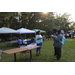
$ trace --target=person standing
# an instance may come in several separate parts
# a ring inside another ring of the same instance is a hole
[[[18,42],[19,48],[22,44],[22,39],[20,38],[19,37]]]
[[[36,37],[36,42],[37,46],[42,46],[43,40],[42,36],[41,35],[40,31],[38,31]],[[40,47],[36,49],[36,55],[39,56],[40,53],[41,55],[41,47]],[[39,51],[39,54],[38,53]]]
[[[58,55],[57,54],[56,47],[56,42],[55,38],[53,38],[54,42],[53,47],[54,45],[54,56]],[[58,37],[56,36],[58,36],[57,29],[53,29],[54,36]]]
[[[59,60],[61,57],[61,51],[62,45],[60,41],[62,41],[63,34],[62,36],[61,31],[60,29],[58,32],[58,36],[56,37],[54,37],[56,41],[55,47],[56,47],[57,54],[57,58],[54,59]]]
[[[27,45],[27,41],[24,37],[23,39],[23,44],[26,45]],[[22,39],[21,38],[21,40],[22,40]]]

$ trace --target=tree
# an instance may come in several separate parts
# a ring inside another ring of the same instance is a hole
[[[69,16],[71,16],[66,13],[64,13],[64,14],[60,16],[61,15],[58,16],[57,14],[55,21],[56,27],[59,27],[56,29],[64,30],[66,33],[69,29],[69,25],[71,24],[69,17]]]
[[[72,29],[73,28],[75,24],[74,23],[70,21],[69,17],[70,15],[66,13],[62,14],[64,15],[60,15],[60,14],[55,16],[55,12],[49,12],[46,14],[45,14],[42,12],[0,12],[0,27],[4,27],[2,26],[9,27],[14,29],[18,29],[23,27],[28,29],[32,29],[30,30],[35,29],[41,29],[46,31],[46,32],[51,34],[54,28],[58,29],[57,30],[61,29],[59,30],[64,30],[66,32],[70,29]],[[72,26],[69,25],[73,24],[72,25]]]
[[[11,12],[0,12],[0,27],[7,26],[5,27],[9,27],[8,21],[13,13]]]
[[[75,22],[72,22],[72,23],[69,28],[71,30],[75,28]]]
[[[20,23],[20,27],[22,27],[27,28],[29,20],[30,14],[30,12],[21,12]]]
[[[16,29],[17,25],[18,25],[18,21],[17,16],[18,18],[18,12],[0,12],[0,27],[9,27],[15,29]]]
[[[47,14],[43,14],[43,12],[31,12],[30,15],[29,19],[28,26],[29,27],[32,29],[40,29],[47,30],[48,33],[48,29],[50,32],[51,28],[52,27],[54,26],[51,24],[50,25],[50,21],[52,23],[54,22],[52,22],[54,17],[52,12],[48,12]],[[51,25],[52,25],[52,26],[51,27]]]

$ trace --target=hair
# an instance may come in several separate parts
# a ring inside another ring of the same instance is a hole
[[[62,33],[61,32],[61,30],[58,30],[58,34]]]
[[[57,29],[53,29],[53,30],[56,34],[57,30]]]
[[[39,31],[37,32],[35,33],[38,34],[39,34],[40,31]]]

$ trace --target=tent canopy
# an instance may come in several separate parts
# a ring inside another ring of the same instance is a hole
[[[19,33],[19,32],[13,29],[5,27],[1,27],[3,28],[0,28],[0,34],[4,34],[13,33]]]
[[[46,31],[38,29],[34,29],[32,30],[36,32],[39,31],[42,33],[46,33]]]
[[[20,34],[27,33],[36,33],[36,32],[25,28],[21,28],[16,31],[20,32]]]

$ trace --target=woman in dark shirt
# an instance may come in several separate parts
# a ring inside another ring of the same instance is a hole
[[[55,37],[56,43],[55,45],[57,53],[57,58],[54,59],[59,60],[61,57],[61,51],[62,45],[60,41],[62,41],[63,34],[62,36],[61,31],[61,30],[58,31],[58,35],[59,36]]]
[[[54,56],[58,55],[57,54],[56,47],[55,46],[56,42],[55,38],[53,38],[54,42],[53,47],[54,45]],[[56,36],[58,36],[57,29],[53,29],[54,36],[58,37]]]

